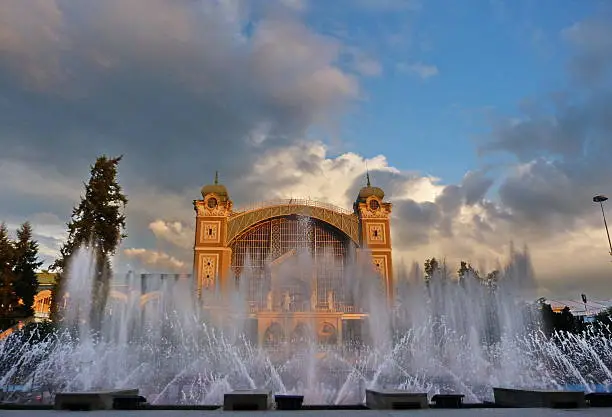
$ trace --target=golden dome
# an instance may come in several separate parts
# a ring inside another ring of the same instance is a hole
[[[358,201],[365,201],[368,197],[374,196],[380,199],[380,200],[384,199],[385,193],[381,188],[377,187],[371,186],[369,174],[368,172],[367,177],[367,185],[360,189],[358,196]]]
[[[226,200],[229,196],[226,187],[218,182],[218,172],[215,173],[215,179],[213,184],[204,185],[201,189],[201,193],[204,199],[208,194],[215,194],[223,200]]]
[[[382,200],[383,199],[385,194],[383,190],[382,189],[378,187],[367,186],[362,188],[359,192],[358,197],[361,201],[362,198],[364,200],[371,196],[374,196]]]

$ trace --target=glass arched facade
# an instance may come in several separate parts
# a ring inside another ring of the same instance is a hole
[[[257,224],[238,237],[230,246],[232,250],[232,268],[235,279],[240,286],[247,289],[251,307],[257,310],[270,310],[301,311],[336,308],[341,309],[346,306],[350,298],[346,292],[345,277],[344,272],[351,243],[347,236],[333,227],[319,220],[302,216],[289,216],[270,219]]]

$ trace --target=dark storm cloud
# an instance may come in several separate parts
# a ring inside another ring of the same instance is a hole
[[[393,244],[399,248],[410,248],[429,243],[432,238],[438,236],[450,238],[454,235],[453,227],[462,207],[478,204],[485,204],[484,199],[493,182],[483,171],[469,171],[458,185],[451,184],[443,187],[440,193],[433,202],[428,201],[418,202],[406,195],[406,190],[418,188],[417,184],[423,182],[423,177],[416,173],[401,173],[375,170],[370,173],[372,185],[381,187],[385,192],[387,199],[393,202],[393,214],[394,230],[397,237]],[[475,215],[474,219],[476,231],[490,231],[491,227],[484,218]],[[348,190],[349,196],[356,196],[360,188],[364,186],[364,179],[358,178]]]
[[[463,178],[461,186],[463,190],[463,196],[465,199],[465,204],[469,205],[473,205],[482,201],[488,191],[493,184],[493,180],[487,176],[483,171],[470,171]]]
[[[573,56],[569,59],[568,74],[570,81],[565,92],[547,95],[539,100],[532,100],[528,106],[522,106],[523,113],[519,118],[499,123],[493,127],[489,142],[481,148],[486,151],[506,152],[515,156],[521,163],[499,184],[499,196],[507,218],[515,231],[522,230],[543,237],[570,230],[586,221],[593,225],[598,219],[590,198],[597,193],[612,194],[609,180],[612,175],[612,79],[610,70],[612,62],[612,21],[602,19],[579,22],[563,32],[563,36],[573,48]]]
[[[254,22],[245,2],[211,2],[152,0],[11,1],[0,4],[1,24],[0,53],[0,133],[4,157],[17,157],[60,167],[68,174],[102,152],[126,155],[125,174],[167,188],[198,185],[217,168],[231,178],[243,174],[257,155],[269,149],[295,143],[312,124],[323,123],[358,93],[353,79],[334,65],[340,46],[332,40],[315,35],[279,4],[257,11],[260,18]]]
[[[412,182],[422,179],[422,177],[419,173],[405,171],[401,172],[386,171],[380,170],[370,170],[369,173],[371,185],[375,187],[379,187],[384,190],[386,199],[394,200],[397,195],[405,194],[406,185]],[[352,184],[347,190],[346,195],[349,199],[354,200],[362,187],[366,186],[367,181],[366,174],[355,179]]]
[[[410,248],[429,243],[435,229],[439,227],[439,224],[442,218],[440,210],[436,204],[429,202],[418,203],[413,200],[408,199],[395,202],[393,211],[394,229],[399,239],[396,239],[397,246],[401,248]]]

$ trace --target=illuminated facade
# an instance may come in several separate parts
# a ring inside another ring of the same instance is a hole
[[[352,211],[317,201],[295,199],[264,202],[242,210],[234,210],[228,191],[216,178],[214,184],[202,187],[202,199],[194,201],[196,216],[193,274],[198,295],[202,297],[208,292],[229,291],[239,282],[248,286],[247,291],[251,317],[256,319],[257,336],[260,344],[272,344],[303,337],[305,329],[315,330],[320,342],[339,343],[347,332],[346,327],[364,318],[366,314],[357,308],[348,286],[345,268],[350,261],[361,256],[369,256],[374,273],[379,275],[389,301],[393,298],[393,284],[390,227],[391,204],[384,201],[384,190],[370,185],[369,176],[367,186],[360,189]]]
[[[192,279],[198,296],[204,305],[207,293],[211,295],[232,291],[238,283],[247,286],[248,312],[253,328],[253,334],[261,345],[274,345],[287,341],[296,341],[315,335],[319,342],[329,344],[341,343],[344,338],[359,338],[361,322],[367,315],[352,298],[350,272],[345,269],[356,260],[367,261],[371,265],[374,277],[378,276],[389,301],[393,298],[393,276],[390,231],[391,204],[384,201],[384,190],[371,186],[368,176],[367,185],[361,189],[351,210],[316,201],[296,199],[263,202],[243,210],[234,210],[228,191],[216,178],[214,184],[202,187],[202,199],[194,201],[196,217],[193,270],[192,275],[161,275],[161,278]],[[35,316],[38,320],[48,318],[51,301],[51,289],[55,276],[46,272],[39,275],[40,287],[34,303]],[[141,306],[159,297],[158,288],[148,288],[147,274],[142,274]],[[110,300],[126,303],[127,297],[120,285],[114,285],[110,294]]]

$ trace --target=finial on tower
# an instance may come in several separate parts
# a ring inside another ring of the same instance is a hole
[[[374,196],[381,200],[384,199],[384,192],[381,188],[372,186],[369,171],[366,160],[366,186],[362,188],[359,192],[358,196],[357,201],[365,201],[368,197]]]
[[[215,175],[214,184],[217,185],[218,185],[218,171],[215,171]]]

